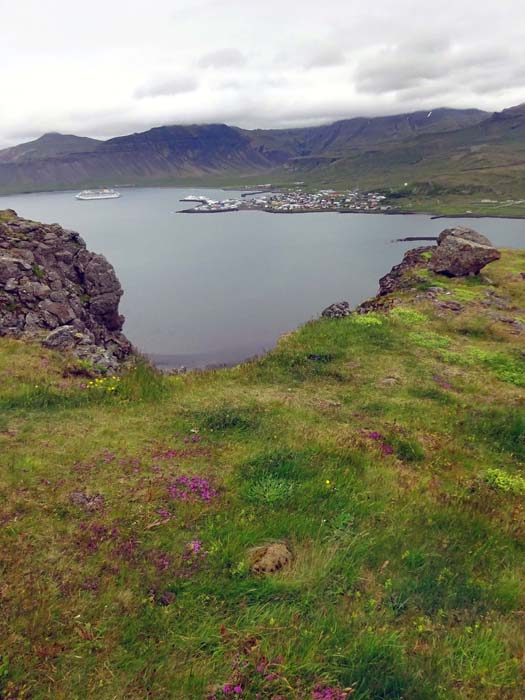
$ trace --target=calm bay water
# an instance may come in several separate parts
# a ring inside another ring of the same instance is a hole
[[[133,343],[161,366],[204,366],[209,364],[237,362],[272,347],[280,335],[317,316],[328,304],[345,299],[354,305],[377,293],[378,279],[400,260],[405,250],[425,243],[393,243],[393,239],[410,236],[432,236],[453,223],[469,225],[488,236],[497,246],[525,248],[525,221],[496,219],[432,220],[426,216],[399,216],[322,214],[276,215],[254,212],[201,215],[175,214],[186,205],[178,201],[195,190],[176,188],[123,189],[120,200],[77,202],[72,192],[48,193],[0,197],[0,209],[12,208],[25,217],[59,225],[79,231],[90,249],[104,254],[114,266],[125,292],[120,307],[126,317],[125,332]],[[197,192],[214,199],[238,195],[217,190],[202,189]]]

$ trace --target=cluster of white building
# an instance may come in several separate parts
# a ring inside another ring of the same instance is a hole
[[[322,190],[315,192],[308,192],[301,189],[272,193],[255,193],[251,196],[243,195],[243,200],[231,199],[217,201],[198,195],[189,195],[180,201],[187,202],[193,202],[197,205],[183,213],[203,213],[236,211],[240,209],[249,210],[261,210],[269,212],[285,212],[289,213],[311,211],[384,211],[391,209],[389,205],[384,204],[385,196],[379,193],[373,192]]]
[[[263,195],[250,200],[249,204],[256,208],[262,208],[268,211],[276,211],[287,212],[311,210],[315,211],[348,209],[361,211],[386,210],[391,208],[383,203],[386,197],[381,194],[373,192],[322,190],[315,192],[306,192],[300,189],[285,192]]]

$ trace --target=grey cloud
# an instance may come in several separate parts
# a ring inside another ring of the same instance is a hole
[[[479,82],[491,85],[496,74],[501,78],[502,66],[513,62],[504,49],[477,45],[462,45],[430,40],[427,42],[416,42],[382,49],[369,56],[359,64],[354,77],[357,90],[362,93],[377,94],[388,92],[405,93],[415,97],[418,93],[423,97],[441,92],[443,94],[455,93],[457,89],[468,90],[469,86]]]
[[[305,63],[305,68],[326,68],[340,66],[346,64],[346,58],[344,52],[338,48],[334,47],[320,50],[311,56]]]
[[[443,66],[436,58],[426,57],[417,57],[411,52],[404,53],[398,49],[394,51],[385,51],[375,62],[371,61],[360,66],[356,73],[356,86],[359,91],[376,94],[385,92],[402,90],[413,87],[426,81],[439,78],[443,71]]]
[[[138,99],[162,96],[169,96],[196,91],[198,87],[198,82],[194,77],[181,75],[169,78],[159,78],[153,79],[138,87],[134,94]]]
[[[510,89],[525,88],[525,64],[517,67],[513,70],[507,71],[503,79],[499,71],[494,73],[488,74],[484,72],[474,77],[469,83],[469,87],[472,92],[477,95],[490,95],[503,93]]]
[[[222,68],[241,67],[245,65],[247,61],[246,58],[242,52],[235,48],[225,48],[206,53],[197,61],[200,68]]]

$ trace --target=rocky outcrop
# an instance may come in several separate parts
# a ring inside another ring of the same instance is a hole
[[[500,258],[499,252],[486,237],[467,227],[455,227],[457,228],[446,229],[439,235],[437,248],[430,259],[429,268],[435,272],[454,277],[478,274],[486,265]]]
[[[465,227],[457,227],[443,230],[438,237],[436,246],[429,246],[412,249],[406,252],[401,263],[393,267],[389,273],[379,280],[379,297],[384,296],[396,291],[413,287],[419,282],[425,282],[425,276],[418,277],[418,270],[430,270],[448,276],[458,277],[478,274],[486,265],[500,258],[500,252],[493,247],[489,239],[472,229]]]
[[[124,320],[118,311],[122,290],[113,268],[104,257],[89,251],[78,233],[64,229],[56,224],[47,225],[19,218],[13,210],[0,212],[0,334],[41,341],[47,347],[58,350],[69,350],[79,358],[89,361],[96,368],[113,371],[132,351],[130,343],[121,332]]]
[[[419,267],[425,267],[427,258],[435,248],[433,247],[419,247],[406,252],[401,263],[393,267],[389,273],[379,279],[379,291],[378,296],[384,296],[400,289],[413,287],[417,280],[412,273]]]
[[[476,274],[487,264],[500,258],[500,252],[493,247],[489,239],[470,228],[458,227],[443,230],[437,240],[437,246],[429,246],[412,249],[406,252],[401,263],[393,267],[389,273],[380,279],[378,296],[361,303],[356,309],[356,313],[367,313],[374,310],[387,308],[396,302],[389,295],[395,292],[406,290],[416,291],[423,284],[427,294],[434,298],[446,291],[443,287],[437,286],[428,287],[428,270],[449,276],[466,276]],[[461,311],[461,305],[453,301],[440,302],[440,307],[453,311]]]
[[[346,301],[336,303],[332,304],[326,308],[322,312],[322,316],[328,318],[342,318],[347,316],[351,314],[350,304]]]

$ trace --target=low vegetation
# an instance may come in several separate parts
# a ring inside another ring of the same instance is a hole
[[[0,699],[5,700],[133,700],[154,699],[327,700],[521,700],[525,693],[525,424],[524,383],[525,252],[507,251],[477,280],[429,279],[385,301],[384,309],[343,319],[314,321],[282,339],[277,348],[261,359],[230,369],[164,377],[142,362],[116,377],[89,378],[89,369],[44,348],[0,338]],[[294,560],[274,574],[252,573],[254,549],[275,541],[287,544]]]

